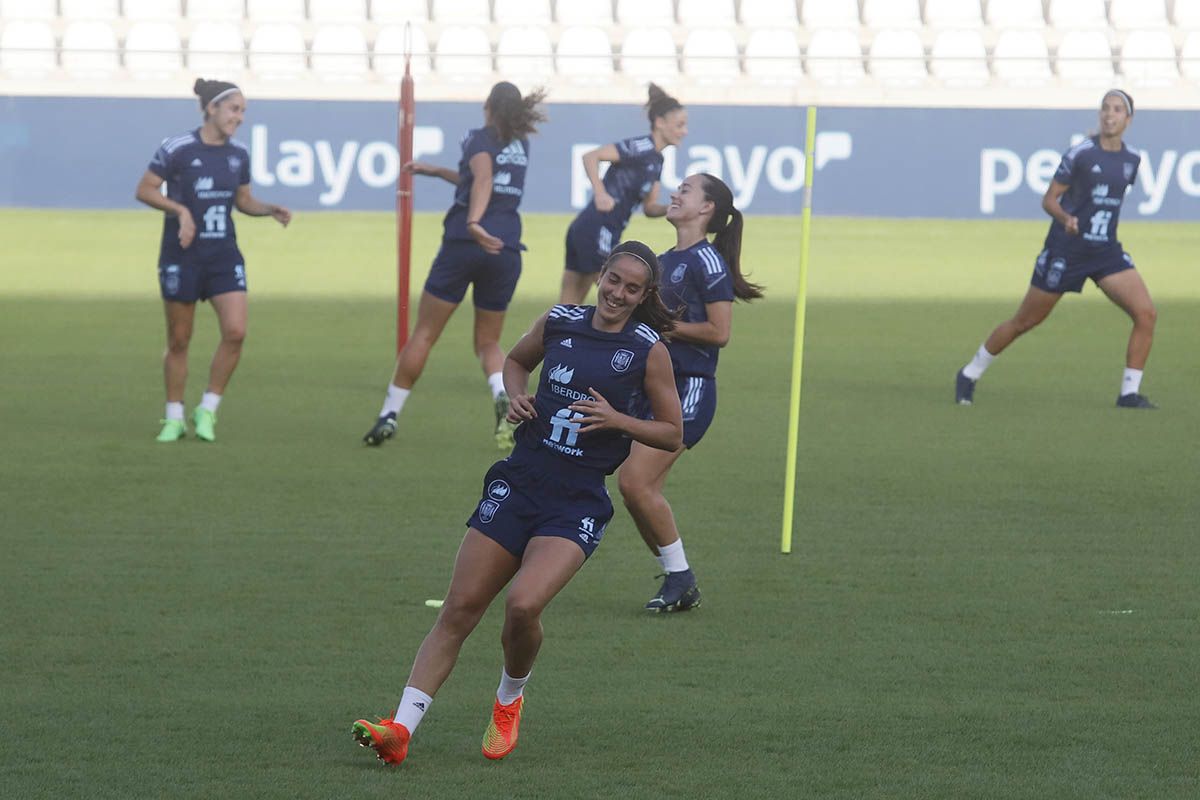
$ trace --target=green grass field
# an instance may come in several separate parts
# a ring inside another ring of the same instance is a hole
[[[159,220],[155,214],[1,210],[0,215],[1,515],[0,568],[0,796],[7,798],[947,798],[1196,798],[1200,792],[1196,652],[1200,652],[1197,325],[1200,320],[1199,225],[1125,224],[1121,231],[1161,309],[1158,334],[1144,389],[1163,408],[1150,414],[1114,409],[1128,322],[1093,289],[1070,299],[991,368],[971,409],[952,404],[952,377],[995,323],[1015,309],[1045,228],[1039,223],[816,219],[813,239],[794,554],[778,554],[798,233],[794,220],[750,218],[744,257],[769,299],[736,308],[733,340],[722,357],[720,413],[705,442],[682,460],[668,488],[706,601],[697,612],[664,619],[641,615],[656,569],[620,508],[597,555],[546,613],[547,640],[529,688],[520,749],[503,763],[487,763],[477,751],[501,665],[495,609],[472,637],[399,770],[382,769],[349,735],[355,717],[393,712],[414,651],[435,617],[422,601],[442,596],[461,531],[491,460],[489,398],[469,348],[469,313],[454,319],[402,418],[399,438],[377,451],[361,447],[390,372],[393,341],[393,226],[388,214],[300,214],[287,232],[266,221],[238,220],[251,283],[251,337],[222,411],[218,443],[154,444],[161,407],[162,318],[154,272]],[[565,217],[528,217],[526,270],[504,339],[509,343],[556,297]],[[199,312],[188,404],[199,397],[216,333],[211,312]],[[418,218],[414,284],[419,289],[440,231],[434,215]],[[665,249],[670,228],[641,219],[629,233]]]

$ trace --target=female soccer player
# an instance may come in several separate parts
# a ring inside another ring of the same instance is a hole
[[[259,201],[251,195],[248,150],[232,136],[243,121],[247,101],[239,88],[232,83],[197,79],[193,88],[205,117],[198,129],[164,140],[136,188],[136,199],[165,213],[158,268],[167,326],[167,345],[164,357],[166,411],[157,442],[174,442],[187,435],[183,401],[187,374],[187,360],[197,300],[209,300],[217,315],[221,338],[211,363],[208,386],[192,416],[197,438],[214,442],[216,412],[241,353],[247,322],[245,262],[237,246],[232,208],[250,216],[270,216],[286,228],[292,218],[288,208]],[[165,196],[160,190],[165,180],[168,186]]]
[[[632,240],[616,247],[601,270],[597,306],[557,305],[540,317],[508,354],[503,372],[511,402],[508,418],[520,422],[512,455],[493,465],[484,478],[482,495],[458,552],[448,592],[437,620],[419,649],[395,717],[374,723],[359,719],[352,727],[359,744],[373,748],[384,763],[399,764],[406,756],[410,738],[455,663],[461,647],[498,593],[508,584],[502,640],[505,663],[482,748],[487,758],[501,759],[516,747],[525,686],[542,642],[541,614],[595,550],[614,511],[603,482],[628,455],[631,441],[670,452],[680,446],[682,425],[669,354],[658,338],[674,321],[659,298],[657,261],[650,247]],[[654,419],[643,419],[632,414],[638,396],[648,399]],[[540,361],[543,365],[535,396],[528,396],[528,379]]]
[[[955,397],[958,404],[972,405],[975,385],[995,358],[1018,337],[1045,320],[1065,292],[1079,292],[1089,277],[1117,305],[1131,317],[1133,324],[1126,351],[1126,364],[1116,405],[1125,408],[1153,409],[1157,407],[1139,391],[1143,372],[1150,351],[1157,313],[1146,286],[1116,236],[1119,214],[1126,192],[1134,184],[1141,157],[1121,139],[1132,120],[1135,104],[1126,92],[1114,89],[1104,94],[1099,112],[1100,132],[1066,151],[1041,204],[1053,220],[1042,251],[1037,258],[1030,286],[1015,315],[995,328],[970,362],[957,373]]]
[[[396,434],[396,420],[424,367],[431,350],[472,283],[475,310],[474,347],[492,392],[496,441],[501,450],[512,447],[512,426],[506,419],[509,402],[503,388],[502,369],[505,358],[499,344],[506,310],[522,270],[521,220],[518,209],[522,196],[529,156],[528,135],[536,132],[535,123],[546,120],[538,106],[546,95],[540,89],[524,97],[513,83],[501,82],[494,85],[484,105],[484,127],[468,131],[462,142],[462,155],[457,170],[413,162],[402,167],[416,174],[436,176],[456,185],[453,204],[445,216],[443,239],[420,298],[415,327],[400,353],[377,420],[362,441],[376,447]]]
[[[660,256],[663,302],[670,308],[683,307],[683,317],[677,321],[668,341],[678,395],[682,406],[683,432],[682,445],[672,451],[650,448],[635,442],[619,474],[619,487],[624,501],[642,537],[665,573],[663,585],[644,608],[657,612],[684,610],[698,606],[701,598],[671,508],[662,491],[668,475],[677,458],[699,442],[714,418],[717,399],[716,372],[719,350],[730,341],[733,299],[748,300],[762,297],[761,288],[743,278],[740,263],[743,215],[734,207],[732,191],[722,180],[705,173],[687,177],[671,198],[665,217],[676,228],[676,246]],[[706,236],[716,234],[711,244]]]
[[[687,111],[678,101],[651,82],[646,107],[651,129],[649,135],[637,136],[591,150],[581,158],[594,192],[593,199],[574,219],[567,232],[565,265],[559,302],[571,304],[582,303],[614,243],[619,241],[633,211],[640,201],[647,217],[662,217],[667,207],[657,201],[663,160],[662,151],[668,146],[680,144],[687,135]],[[601,161],[611,165],[601,180],[599,169]]]

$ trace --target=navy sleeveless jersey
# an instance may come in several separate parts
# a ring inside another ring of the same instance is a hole
[[[462,140],[462,156],[458,166],[459,178],[455,192],[454,203],[444,218],[444,239],[473,241],[467,230],[467,216],[473,177],[469,161],[479,153],[488,153],[492,162],[492,190],[488,204],[479,222],[487,232],[503,241],[506,247],[519,250],[522,228],[518,208],[522,198],[528,161],[529,145],[527,139],[515,139],[507,143],[501,143],[494,128],[488,127],[467,131]]]
[[[1121,206],[1127,190],[1134,183],[1140,163],[1140,156],[1123,143],[1120,150],[1109,152],[1100,147],[1098,137],[1081,141],[1065,153],[1053,179],[1070,187],[1060,199],[1063,210],[1079,219],[1080,236],[1071,236],[1057,220],[1052,222],[1044,246],[1051,251],[1084,254],[1118,246],[1117,229]]]
[[[581,211],[579,218],[587,221],[594,226],[603,226],[618,232],[625,228],[633,212],[650,190],[654,183],[660,180],[664,160],[662,153],[656,150],[652,136],[644,135],[623,140],[615,143],[620,159],[610,165],[602,180],[605,189],[615,202],[613,209],[608,212],[599,212],[591,202]]]
[[[648,354],[660,337],[652,328],[632,318],[621,332],[604,332],[591,327],[595,306],[556,305],[551,309],[545,325],[543,341],[545,353],[534,402],[538,417],[521,424],[516,433],[517,449],[539,450],[557,457],[549,460],[566,468],[571,465],[594,471],[598,477],[612,473],[628,456],[632,440],[626,435],[609,430],[579,433],[581,413],[572,411],[567,407],[577,400],[593,398],[588,387],[593,387],[619,412],[637,416],[637,398],[641,396]]]
[[[660,255],[660,292],[664,305],[673,310],[683,308],[682,322],[707,322],[706,303],[735,300],[733,281],[728,266],[718,251],[707,240],[703,240],[682,251],[670,250]],[[680,341],[667,341],[675,375],[715,377],[719,351],[719,347]]]
[[[164,140],[147,168],[166,181],[168,198],[189,208],[196,228],[196,237],[187,249],[181,248],[178,241],[179,221],[175,215],[165,215],[160,256],[166,260],[178,262],[187,258],[205,258],[236,250],[236,234],[232,214],[238,187],[250,183],[249,153],[244,145],[233,139],[222,145],[207,145],[201,141],[199,129]]]

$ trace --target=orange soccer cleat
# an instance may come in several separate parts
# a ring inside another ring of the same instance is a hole
[[[377,757],[386,764],[397,765],[401,764],[406,756],[411,735],[408,729],[390,719],[382,719],[376,724],[363,719],[353,722],[352,730],[354,737],[360,746],[372,748],[376,751]]]
[[[491,720],[485,732],[482,743],[483,756],[493,760],[502,759],[515,749],[518,739],[518,731],[523,705],[523,696],[508,705],[502,705],[497,698],[494,703]]]

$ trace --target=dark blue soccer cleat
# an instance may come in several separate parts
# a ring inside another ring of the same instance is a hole
[[[1159,408],[1145,396],[1139,393],[1130,393],[1119,396],[1116,402],[1116,407],[1127,408],[1150,409]]]
[[[363,442],[370,446],[380,446],[385,441],[393,437],[396,431],[396,413],[391,413],[380,417],[373,426],[363,438]]]
[[[962,405],[973,405],[973,397],[976,381],[969,378],[964,374],[963,370],[960,369],[956,376],[956,384],[955,395],[956,403]]]
[[[667,612],[682,611],[694,608],[700,605],[701,598],[693,571],[689,569],[681,572],[665,573],[664,580],[657,594],[645,606],[646,610],[656,612]]]

